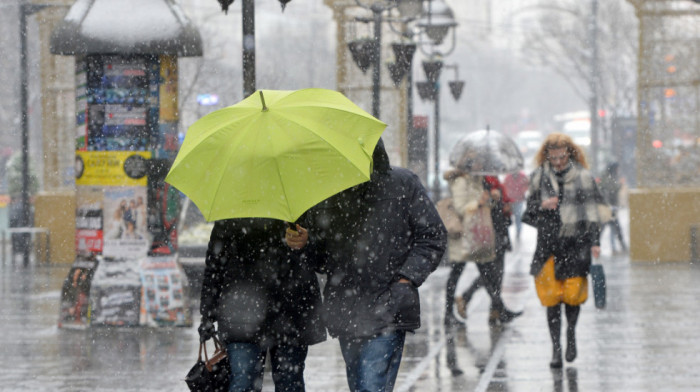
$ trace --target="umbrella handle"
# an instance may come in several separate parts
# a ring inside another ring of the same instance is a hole
[[[286,222],[289,230],[291,230],[295,232],[297,231],[296,224],[292,222]]]

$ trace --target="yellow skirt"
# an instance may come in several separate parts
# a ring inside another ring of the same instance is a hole
[[[577,277],[569,278],[563,281],[555,279],[554,260],[554,256],[550,256],[540,272],[535,278],[535,285],[537,294],[543,306],[548,307],[557,305],[563,302],[568,305],[577,306],[582,304],[588,299],[588,282],[586,277]]]

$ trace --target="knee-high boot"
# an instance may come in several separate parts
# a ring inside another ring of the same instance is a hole
[[[445,309],[444,325],[454,325],[458,322],[453,314],[453,309],[455,297],[455,290],[459,279],[465,267],[466,263],[454,263],[446,284]],[[462,316],[466,318],[466,312]]]
[[[477,264],[486,289],[491,299],[491,308],[498,312],[498,320],[502,323],[507,323],[511,321],[522,314],[522,311],[515,312],[506,308],[502,300],[500,293],[500,288],[496,286],[497,277],[497,273],[494,262],[490,262],[486,263],[481,263]]]
[[[561,305],[559,304],[551,307],[547,307],[547,318],[552,345],[552,359],[550,363],[551,368],[562,368],[562,353],[560,341],[561,329]]]
[[[577,355],[575,332],[578,316],[580,312],[580,306],[565,305],[565,310],[567,321],[567,347],[565,357],[568,362],[573,362]]]

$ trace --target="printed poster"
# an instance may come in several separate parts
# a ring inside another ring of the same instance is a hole
[[[77,205],[76,214],[76,250],[79,255],[87,256],[101,253],[103,248],[103,196],[102,187],[78,187],[76,198]]]
[[[139,312],[141,305],[141,284],[139,270],[139,261],[132,259],[123,259],[119,260],[102,260],[96,268],[89,296],[91,315],[91,325],[139,326]]]
[[[85,63],[84,61],[78,61],[76,68],[76,89],[75,93],[76,97],[76,132],[75,136],[76,146],[76,150],[87,150],[87,145],[88,130],[87,125],[87,109],[88,105],[87,94],[87,73]]]
[[[121,258],[138,258],[146,256],[150,245],[150,240],[147,228],[148,217],[146,203],[147,191],[145,187],[112,187],[104,189],[103,212],[104,234],[104,242],[103,255],[108,257]]]
[[[173,56],[161,56],[160,61],[159,116],[160,122],[173,123],[178,122],[178,107],[177,58]]]
[[[143,260],[141,264],[141,276],[143,287],[142,310],[142,320],[140,324],[154,326],[163,325],[186,326],[191,325],[192,321],[188,298],[186,298],[185,287],[187,283],[187,279],[183,271],[172,257],[151,257]]]
[[[76,185],[83,186],[147,186],[147,179],[148,161],[151,157],[151,153],[146,151],[76,151],[75,174],[76,172]]]
[[[92,278],[96,267],[96,263],[92,261],[77,261],[72,266],[62,286],[59,320],[59,328],[85,328],[89,323],[89,296]]]
[[[143,57],[125,58],[121,56],[101,56],[91,60],[87,77],[88,102],[87,124],[88,134],[86,148],[93,151],[111,151],[130,150],[143,151],[148,149],[151,136],[151,128],[147,116],[150,104],[150,92],[152,79],[147,60]]]

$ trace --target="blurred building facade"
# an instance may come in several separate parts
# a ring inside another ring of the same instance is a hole
[[[694,227],[700,223],[700,4],[692,1],[628,0],[634,5],[639,22],[638,103],[636,155],[637,169],[637,188],[630,194],[630,225],[631,259],[647,261],[690,261],[692,250],[699,245],[690,237]]]

